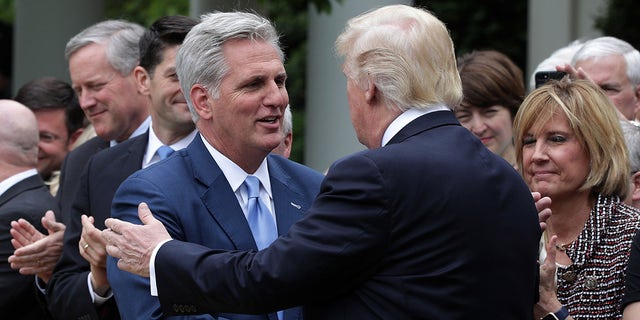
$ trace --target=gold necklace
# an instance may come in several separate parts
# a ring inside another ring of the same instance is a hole
[[[568,248],[574,243],[576,239],[574,239],[574,240],[568,243],[564,244],[560,244],[556,243],[555,246],[556,250],[561,252],[565,252],[567,248]],[[544,234],[545,242],[545,246],[549,241],[549,237],[547,232],[545,230]]]

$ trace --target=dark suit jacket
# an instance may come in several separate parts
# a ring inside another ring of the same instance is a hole
[[[337,161],[329,170],[318,196],[304,218],[292,226],[288,235],[281,237],[266,249],[259,252],[222,252],[179,241],[169,241],[159,249],[155,262],[159,299],[165,312],[172,312],[175,306],[192,305],[194,309],[211,311],[261,312],[302,304],[305,320],[320,319],[531,319],[537,285],[535,280],[538,243],[541,233],[534,203],[527,187],[516,171],[505,161],[489,151],[447,111],[438,111],[419,117],[406,126],[384,147],[360,152]],[[183,213],[194,210],[193,206],[181,206]]]
[[[47,210],[59,211],[57,203],[50,193],[39,175],[34,175],[19,182],[0,195],[0,318],[5,319],[29,319],[40,320],[49,318],[44,305],[38,301],[37,297],[40,293],[34,283],[35,275],[20,275],[18,271],[11,268],[7,260],[9,256],[13,254],[14,249],[10,241],[12,237],[9,231],[11,227],[10,222],[22,218],[28,221],[42,233],[47,233],[41,224],[41,219]]]
[[[58,190],[56,197],[60,206],[60,212],[56,212],[56,216],[57,220],[62,222],[68,226],[69,224],[69,216],[71,213],[71,207],[75,198],[80,182],[82,170],[93,155],[104,149],[109,148],[109,142],[104,140],[99,137],[94,137],[77,147],[67,155],[62,163]]]
[[[82,213],[94,217],[95,227],[101,230],[105,228],[104,222],[110,215],[111,202],[114,194],[121,182],[134,172],[140,169],[148,141],[148,130],[147,133],[130,139],[118,145],[99,152],[89,159],[80,178],[79,187],[73,201],[65,234],[63,254],[47,287],[47,298],[51,312],[60,319],[119,319],[119,314],[113,298],[109,300],[99,308],[95,308],[92,302],[87,283],[87,277],[90,270],[90,264],[79,254],[78,245],[82,231],[81,218]]]
[[[147,202],[152,211],[164,224],[174,238],[215,248],[237,250],[257,249],[246,219],[235,195],[224,175],[205,147],[199,135],[189,146],[166,160],[136,173],[123,182],[113,201],[112,217],[140,224],[136,207],[141,201]],[[293,223],[301,218],[318,192],[323,175],[311,169],[279,156],[269,155],[267,161],[279,233],[285,233]],[[122,317],[128,319],[152,319],[162,317],[158,299],[149,295],[149,280],[117,269],[115,258],[108,257],[108,274]],[[267,319],[266,315],[214,314],[221,319]],[[300,308],[285,310],[285,320],[299,319],[301,313]],[[276,320],[276,315],[272,312],[267,318]],[[184,314],[196,314],[199,312],[189,312]],[[199,317],[210,319],[208,315]]]

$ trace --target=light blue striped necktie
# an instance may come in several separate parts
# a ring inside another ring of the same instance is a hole
[[[252,233],[258,249],[261,250],[266,247],[277,238],[277,231],[275,222],[270,211],[260,199],[260,181],[256,176],[248,175],[244,183],[246,185],[248,193],[247,218]]]
[[[171,147],[164,145],[162,145],[156,152],[161,160],[165,159],[171,155],[174,151]]]

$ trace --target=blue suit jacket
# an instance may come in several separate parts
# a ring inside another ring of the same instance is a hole
[[[536,209],[529,190],[517,172],[505,161],[488,150],[467,130],[460,125],[451,111],[438,111],[418,117],[397,133],[385,147],[360,152],[337,161],[330,169],[322,184],[320,193],[304,218],[292,226],[288,235],[282,236],[261,252],[224,252],[178,241],[169,241],[159,249],[155,262],[159,299],[165,312],[171,312],[175,305],[189,304],[198,310],[248,312],[261,312],[302,304],[305,319],[531,319],[537,284],[535,279],[538,242],[541,234]],[[196,209],[184,205],[182,212],[189,213]]]
[[[131,176],[119,188],[114,198],[112,209],[112,217],[140,224],[136,207],[141,202],[146,202],[156,217],[162,221],[174,239],[195,243],[218,249],[240,250],[257,249],[246,219],[234,193],[224,175],[198,136],[188,147],[175,153],[169,158]],[[279,234],[285,233],[293,223],[301,219],[319,190],[322,175],[311,169],[276,155],[268,155],[267,160]],[[108,275],[123,319],[154,319],[163,317],[158,299],[149,295],[149,280],[117,269],[115,258],[108,257]],[[277,319],[274,312],[268,315],[213,314],[221,319]],[[188,302],[183,306],[175,306],[177,314],[196,314]],[[285,310],[285,319],[298,319],[301,313],[300,308]],[[212,319],[210,315],[201,315],[200,318]]]
[[[77,191],[73,197],[67,199],[73,203],[67,206],[68,212],[63,211],[68,220],[64,238],[63,255],[55,267],[54,273],[47,286],[47,298],[50,310],[55,317],[61,319],[119,319],[119,314],[114,299],[110,299],[97,309],[93,303],[87,284],[87,277],[90,270],[90,264],[79,254],[78,245],[82,231],[81,218],[82,213],[95,218],[95,227],[101,230],[105,228],[104,222],[110,215],[111,202],[118,187],[129,175],[140,169],[148,141],[148,132],[130,139],[115,146],[99,152],[88,159],[81,176],[78,177],[77,186],[73,186]]]

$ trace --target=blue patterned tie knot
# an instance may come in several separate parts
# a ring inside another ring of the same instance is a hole
[[[270,211],[260,199],[260,182],[258,178],[250,175],[246,178],[244,183],[247,188],[248,197],[247,208],[247,218],[250,228],[258,249],[260,250],[266,247],[277,238],[277,229],[273,218]]]
[[[171,147],[164,145],[162,145],[157,151],[157,153],[160,159],[161,160],[165,159],[171,155],[174,151]]]

